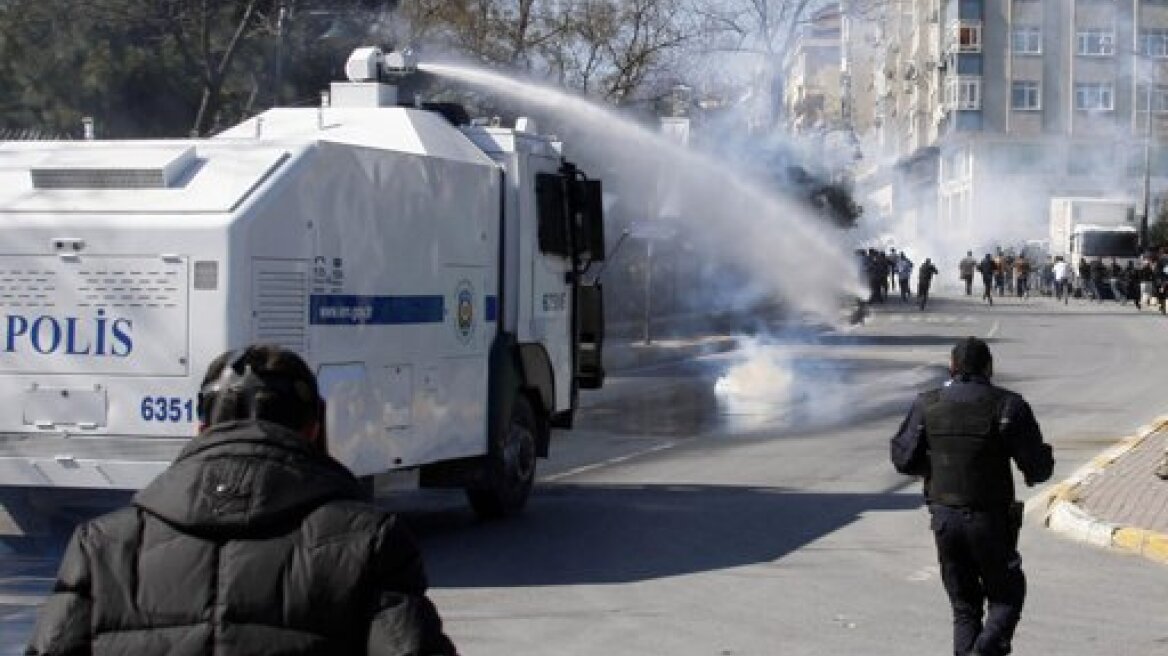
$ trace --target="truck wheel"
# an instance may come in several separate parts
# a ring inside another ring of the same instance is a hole
[[[484,467],[485,486],[466,489],[469,503],[478,516],[485,519],[496,519],[516,514],[523,509],[530,494],[535,479],[537,434],[538,424],[530,403],[524,396],[519,395],[514,402],[509,423],[505,432],[491,443]]]

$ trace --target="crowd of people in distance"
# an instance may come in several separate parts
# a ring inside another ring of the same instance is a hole
[[[921,311],[925,310],[933,278],[939,271],[929,257],[917,268],[904,251],[898,253],[895,248],[890,248],[887,252],[874,248],[860,249],[855,252],[861,276],[868,282],[869,292],[868,303],[885,303],[891,291],[896,291],[899,285],[899,293],[902,302],[911,302],[914,298],[912,275],[915,268],[917,273],[915,300]]]
[[[975,282],[981,281],[981,300],[992,306],[995,299],[1010,296],[1025,300],[1035,296],[1049,297],[1068,305],[1072,299],[1101,303],[1110,300],[1139,310],[1154,306],[1163,314],[1168,314],[1168,244],[1149,250],[1139,257],[1120,262],[1119,258],[1081,258],[1074,264],[1062,256],[1000,248],[977,259],[970,250],[959,262],[957,270],[967,296],[972,296]],[[904,250],[867,248],[855,251],[859,271],[868,288],[867,304],[884,303],[898,294],[902,303],[914,302],[925,311],[937,268],[929,257],[918,266]],[[857,299],[862,306],[865,299]]]
[[[1122,305],[1131,304],[1137,311],[1155,306],[1162,315],[1168,315],[1168,244],[1151,247],[1136,258],[1081,257],[1077,263],[1061,255],[1053,256],[1042,252],[996,248],[978,259],[970,249],[958,263],[957,268],[966,296],[973,296],[975,282],[981,281],[981,301],[992,306],[995,298],[1013,296],[1024,301],[1036,295],[1066,304],[1077,298],[1081,303],[1101,303],[1112,301]],[[853,323],[859,323],[868,313],[867,305],[885,303],[898,286],[902,303],[913,299],[912,276],[915,265],[903,250],[868,248],[855,251],[860,274],[868,286],[867,303],[858,298],[858,310],[853,316]],[[931,259],[927,258],[917,270],[916,297],[921,310],[925,310],[931,283],[938,272]],[[1153,472],[1157,477],[1168,481],[1168,449]]]
[[[1030,298],[1032,292],[1044,296],[1051,297],[1066,304],[1074,297],[1100,303],[1109,300],[1125,305],[1131,303],[1138,311],[1154,300],[1161,313],[1165,315],[1168,296],[1168,245],[1149,250],[1137,259],[1128,260],[1122,265],[1115,256],[1106,261],[1102,257],[1080,258],[1078,263],[1070,263],[1062,256],[1042,256],[1039,262],[1032,261],[1026,254],[997,249],[996,254],[987,253],[978,261],[970,250],[959,263],[958,270],[967,296],[971,295],[975,276],[979,276],[982,283],[982,300],[992,305],[995,296],[1013,295],[1019,298]]]

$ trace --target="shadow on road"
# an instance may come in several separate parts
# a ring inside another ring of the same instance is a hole
[[[422,540],[432,584],[442,587],[479,587],[627,583],[773,561],[856,521],[864,512],[912,509],[922,504],[918,495],[886,493],[855,494],[803,493],[778,488],[664,484],[660,485],[544,485],[538,488],[523,516],[505,522],[481,524],[463,510],[407,516],[407,521]]]

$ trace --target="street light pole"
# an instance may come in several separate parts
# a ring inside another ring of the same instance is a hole
[[[1141,249],[1148,249],[1148,232],[1150,208],[1150,174],[1152,130],[1152,96],[1158,76],[1155,72],[1157,68],[1153,67],[1153,75],[1147,86],[1146,116],[1145,129],[1144,152],[1143,206],[1143,211],[1140,221],[1138,236],[1139,245]]]
[[[651,328],[652,318],[652,280],[653,258],[653,238],[651,237],[646,240],[645,274],[644,279],[644,299],[643,340],[645,345],[650,345],[652,342],[652,332]]]

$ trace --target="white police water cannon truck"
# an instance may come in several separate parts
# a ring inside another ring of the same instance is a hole
[[[326,406],[330,452],[361,477],[396,472],[426,486],[464,487],[476,513],[500,517],[523,509],[535,476],[536,458],[548,454],[551,427],[571,427],[580,388],[598,388],[602,383],[603,295],[588,268],[604,258],[601,186],[564,159],[556,139],[535,133],[527,119],[510,128],[455,123],[421,105],[399,106],[389,74],[411,68],[402,54],[361,47],[345,65],[350,81],[333,84],[321,108],[275,108],[207,140],[29,142],[0,144],[0,406],[0,491],[25,494],[55,490],[139,489],[165,468],[196,431],[196,392],[209,361],[221,352],[251,343],[279,344],[302,354],[318,374]]]

